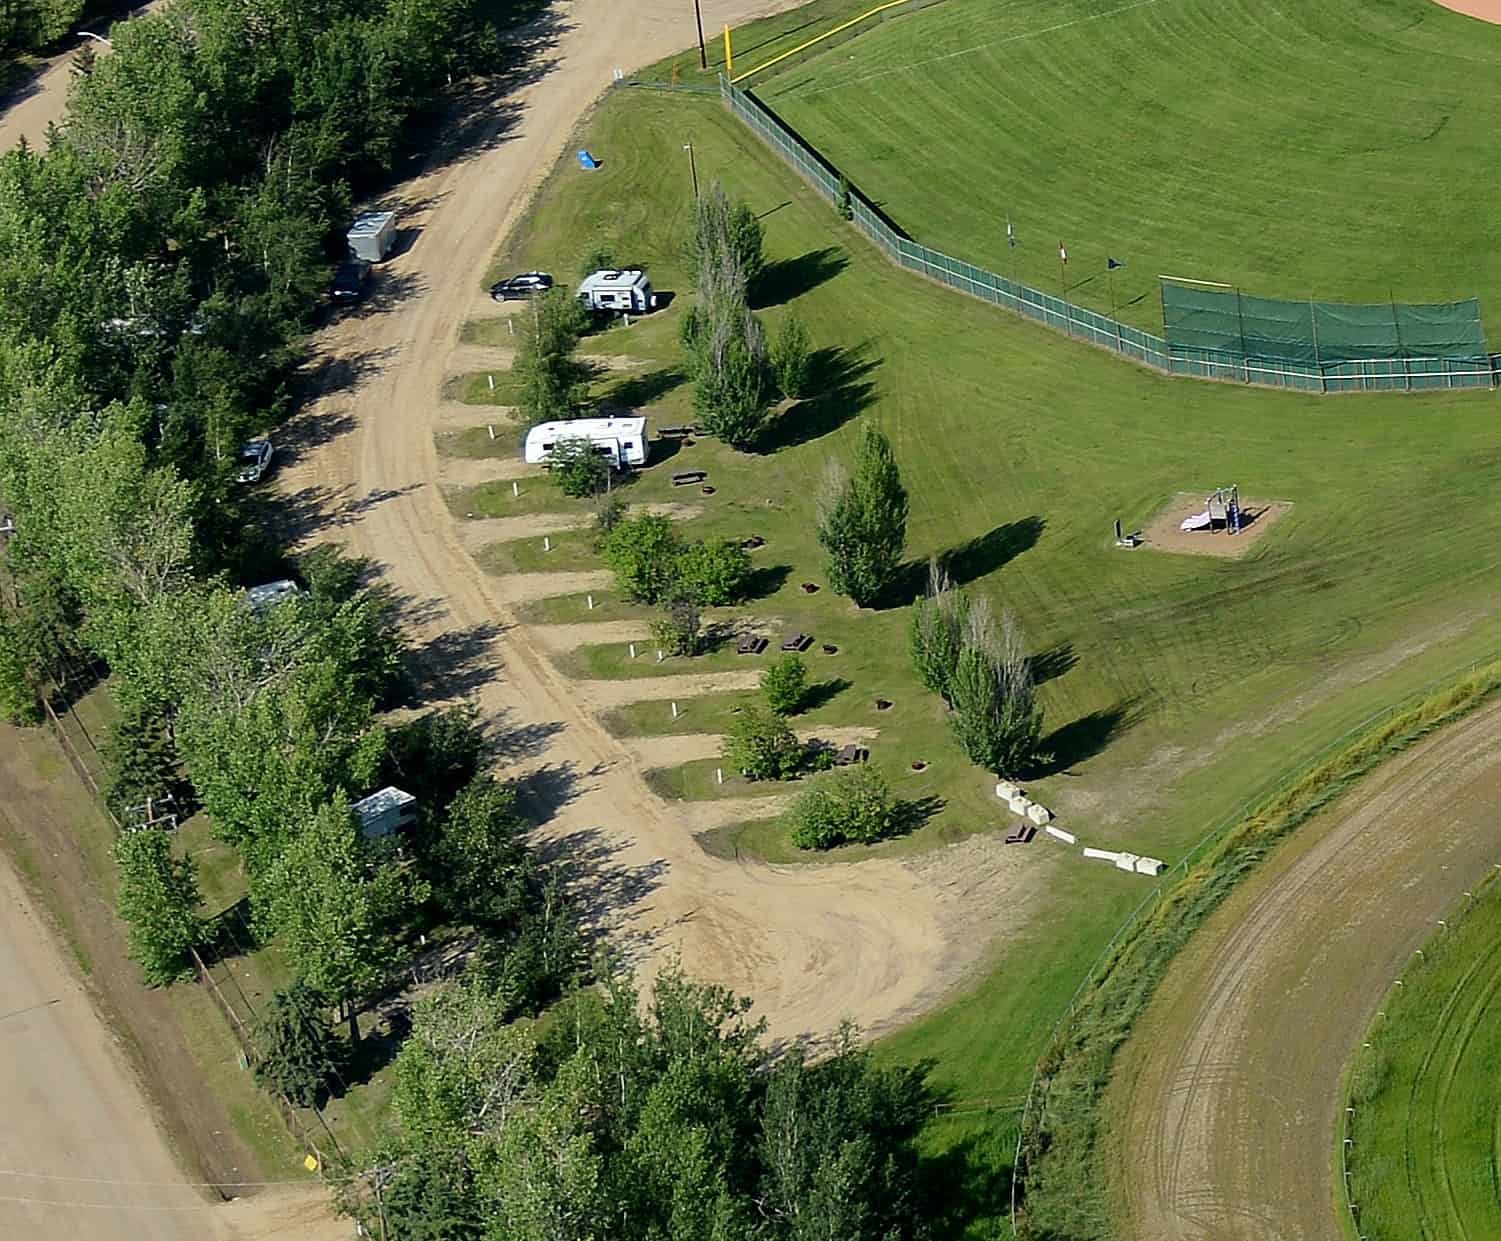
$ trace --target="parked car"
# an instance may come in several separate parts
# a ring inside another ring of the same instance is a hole
[[[339,263],[336,269],[330,292],[331,299],[336,304],[352,304],[362,299],[368,288],[372,264],[365,260],[357,258],[347,258]]]
[[[490,291],[491,297],[498,302],[534,297],[547,292],[553,287],[554,281],[550,274],[537,272],[519,274],[493,285]]]
[[[297,583],[289,579],[281,579],[248,588],[243,595],[246,606],[253,612],[260,614],[285,601],[303,597],[306,593]]]
[[[235,477],[239,483],[248,484],[259,482],[267,472],[274,456],[274,446],[269,439],[260,439],[247,442],[242,447],[239,454],[239,469]]]

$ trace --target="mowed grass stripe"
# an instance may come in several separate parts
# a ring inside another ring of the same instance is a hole
[[[1056,293],[1060,285],[1057,242],[1069,245],[1069,297],[1108,313],[1107,255],[1127,262],[1114,281],[1122,319],[1160,329],[1158,272],[1222,280],[1265,295],[1352,301],[1494,299],[1501,293],[1501,217],[1491,208],[1488,176],[1501,119],[1501,30],[1447,12],[1425,0],[1293,0],[1276,7],[1244,0],[1167,0],[1128,9],[1102,0],[1034,0],[998,6],[956,0],[885,24],[811,61],[752,84],[768,102],[920,241]],[[1008,213],[1021,243],[1013,252],[1004,243]]]
[[[1431,1241],[1460,1241],[1501,1236],[1501,1191],[1497,1178],[1497,1116],[1501,1091],[1495,1072],[1501,1049],[1501,887],[1491,883],[1456,924],[1438,933],[1389,999],[1369,1038],[1371,1046],[1358,1052],[1351,1068],[1351,1091],[1356,1110],[1353,1126],[1352,1194],[1360,1206],[1360,1229],[1374,1241],[1401,1241],[1418,1236]]]

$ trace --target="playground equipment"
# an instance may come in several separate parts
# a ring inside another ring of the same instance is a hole
[[[1212,532],[1218,528],[1229,534],[1239,534],[1242,528],[1242,515],[1237,486],[1232,484],[1217,489],[1206,498],[1204,511],[1184,518],[1180,524],[1180,529],[1185,532],[1204,530]]]

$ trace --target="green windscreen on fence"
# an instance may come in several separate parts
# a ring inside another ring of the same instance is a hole
[[[1478,300],[1433,304],[1384,303],[1363,305],[1268,299],[1231,291],[1183,285],[1164,280],[1162,286],[1165,334],[1170,350],[1222,353],[1247,358],[1280,360],[1320,365],[1333,362],[1402,358],[1481,358],[1487,353]]]

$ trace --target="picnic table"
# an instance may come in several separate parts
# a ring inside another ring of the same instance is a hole
[[[707,477],[707,470],[690,470],[672,473],[672,482],[674,486],[694,485],[702,482]]]
[[[759,654],[768,646],[768,639],[762,636],[754,634],[743,634],[736,645],[736,655]]]
[[[1028,822],[1024,822],[1013,829],[1004,839],[1004,844],[1030,843],[1036,833],[1036,826]]]
[[[781,644],[781,650],[792,652],[802,652],[808,649],[812,644],[813,640],[812,636],[797,632],[785,639]]]
[[[856,743],[848,743],[837,751],[834,761],[836,766],[848,766],[867,760],[870,753]]]

